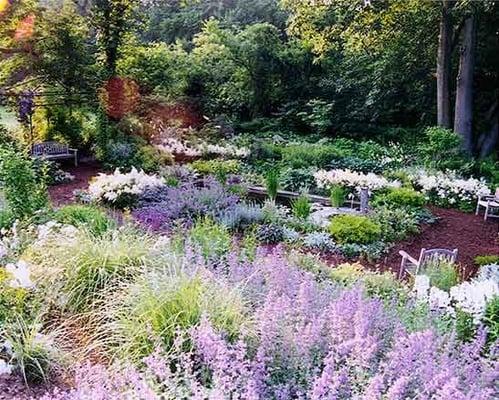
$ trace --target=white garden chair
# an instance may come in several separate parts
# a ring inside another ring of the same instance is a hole
[[[478,198],[476,210],[476,215],[478,215],[480,206],[485,208],[484,219],[486,221],[488,217],[499,218],[499,186],[496,190],[494,195],[479,196]],[[497,209],[498,213],[490,212]]]
[[[416,275],[422,267],[423,268],[430,263],[437,262],[444,262],[455,263],[457,259],[458,249],[451,250],[445,249],[428,249],[422,248],[420,253],[419,260],[412,257],[406,252],[402,250],[398,252],[402,257],[399,274],[399,278],[402,278],[405,272]]]

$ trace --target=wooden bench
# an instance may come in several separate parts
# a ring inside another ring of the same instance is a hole
[[[75,166],[79,165],[77,155],[78,151],[77,149],[69,148],[68,145],[52,141],[38,143],[33,145],[31,153],[33,157],[42,158],[49,160],[68,159],[74,159]]]

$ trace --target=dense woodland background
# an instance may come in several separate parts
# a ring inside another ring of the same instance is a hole
[[[209,120],[236,130],[310,133],[417,142],[423,127],[437,125],[452,129],[462,135],[465,151],[483,157],[496,152],[498,141],[499,3],[494,1],[358,0],[143,0],[90,0],[68,1],[2,0],[1,4],[0,45],[0,98],[4,105],[15,111],[32,96],[35,108],[32,124],[36,135],[47,136],[56,133],[78,142],[89,132],[88,123],[111,98],[103,99],[103,89],[125,91],[129,95],[106,116],[114,123],[131,111],[140,119],[150,121],[139,129],[156,129],[150,118],[151,109],[164,106],[170,116],[179,110],[190,115],[186,124],[200,124]],[[111,79],[116,76],[127,77],[118,81]]]

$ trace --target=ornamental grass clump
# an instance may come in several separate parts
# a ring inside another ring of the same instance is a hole
[[[80,231],[69,241],[47,241],[43,247],[34,245],[26,251],[25,257],[33,263],[36,285],[40,286],[39,290],[45,290],[49,298],[56,297],[55,301],[62,307],[75,312],[82,312],[92,308],[94,303],[102,298],[102,290],[114,287],[138,274],[145,265],[161,262],[159,258],[151,256],[154,243],[153,238],[131,227],[126,226],[121,228],[108,231],[100,236],[95,236],[87,231]]]
[[[209,319],[213,325],[224,332],[228,338],[235,338],[246,324],[247,312],[245,303],[237,286],[231,287],[221,280],[209,276],[207,271],[201,265],[197,268],[189,265],[183,265],[187,260],[181,258],[168,262],[165,267],[152,269],[137,279],[126,284],[113,293],[109,292],[109,298],[103,303],[101,312],[105,321],[100,330],[99,334],[105,341],[112,356],[137,361],[151,353],[159,344],[165,349],[170,349],[174,344],[175,337],[182,331],[186,332],[198,324],[203,316]]]

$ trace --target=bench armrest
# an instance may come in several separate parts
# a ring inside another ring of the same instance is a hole
[[[398,252],[403,258],[407,260],[412,264],[416,265],[416,267],[419,263],[420,262],[411,256],[406,252],[402,250]]]
[[[78,153],[78,149],[70,148],[68,148],[68,151],[71,151],[76,153],[77,151]]]

